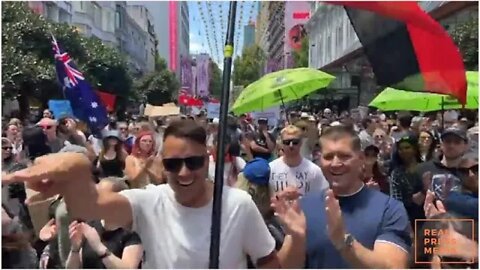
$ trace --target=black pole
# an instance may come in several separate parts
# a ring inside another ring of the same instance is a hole
[[[444,121],[445,123],[444,118],[445,111],[444,108],[444,98],[442,95],[441,102],[441,132],[445,131],[444,130]]]
[[[223,184],[225,179],[223,179],[224,172],[225,152],[225,144],[224,144],[226,135],[228,106],[229,102],[230,80],[232,64],[233,46],[235,27],[236,8],[237,4],[236,0],[229,3],[230,4],[226,39],[224,51],[223,87],[221,97],[220,112],[219,119],[221,124],[219,127],[217,149],[217,156],[215,172],[215,177],[212,214],[211,237],[210,247],[209,268],[212,269],[219,269],[219,263],[220,235],[221,229],[221,218],[222,202]]]

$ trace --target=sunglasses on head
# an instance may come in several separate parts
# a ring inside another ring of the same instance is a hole
[[[458,168],[458,171],[463,174],[468,175],[471,171],[474,174],[478,175],[478,164],[472,166],[471,167],[465,168]]]
[[[195,171],[199,169],[204,165],[205,161],[205,156],[201,155],[203,156],[192,156],[184,158],[167,158],[162,160],[165,170],[172,173],[179,173],[182,168],[184,164],[190,171]]]
[[[289,140],[282,140],[282,142],[283,144],[288,146],[288,145],[292,144],[293,145],[297,145],[302,141],[299,139],[291,139]]]

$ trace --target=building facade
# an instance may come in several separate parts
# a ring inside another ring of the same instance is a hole
[[[285,11],[285,2],[273,1],[268,3],[268,9],[269,17],[267,23],[267,39],[268,43],[266,53],[268,58],[276,60],[283,62],[284,57],[285,31],[284,19]]]
[[[243,48],[246,48],[251,46],[255,44],[255,23],[252,21],[247,24],[246,26],[245,24],[244,29],[243,35],[244,33],[243,42]]]
[[[82,35],[99,39],[106,45],[116,48],[127,57],[129,69],[134,73],[132,74],[139,76],[153,70],[152,65],[151,48],[152,32],[154,37],[153,25],[149,31],[145,31],[141,20],[136,20],[128,15],[126,1],[31,1],[27,3],[33,11],[43,16],[52,21],[60,23],[66,23],[75,27]],[[144,7],[143,12],[149,13]]]
[[[147,7],[153,19],[153,23],[157,37],[157,50],[160,57],[164,58],[167,62],[169,69],[175,72],[180,79],[180,65],[182,57],[188,57],[190,45],[189,40],[189,15],[188,2],[184,1],[142,1],[134,3],[143,5]]]
[[[269,2],[265,1],[259,1],[258,6],[259,11],[257,16],[257,20],[255,26],[255,44],[261,48],[264,52],[267,52],[268,48],[268,26],[269,10],[268,8]]]
[[[306,26],[309,38],[309,67],[321,69],[334,75],[338,78],[329,86],[330,91],[323,91],[325,95],[319,94],[318,98],[323,99],[328,103],[332,103],[344,109],[348,109],[361,105],[366,106],[381,89],[377,86],[374,75],[366,57],[361,51],[362,46],[352,26],[344,9],[340,6],[311,1],[311,17]],[[447,30],[452,29],[455,24],[467,19],[471,16],[478,16],[478,6],[477,2],[435,1],[421,1],[420,5],[425,11],[430,13],[432,17],[440,22]]]
[[[145,68],[146,72],[153,72],[155,68],[156,42],[156,35],[154,29],[153,23],[153,19],[148,9],[144,6],[135,4],[135,2],[129,2],[132,3],[127,6],[127,13],[136,23],[142,30],[145,34],[146,38],[145,43],[144,59],[145,59],[146,66]]]
[[[63,23],[72,24],[72,3],[69,1],[30,1],[28,3],[29,7],[37,13],[42,15],[48,19],[55,22],[59,23]]]

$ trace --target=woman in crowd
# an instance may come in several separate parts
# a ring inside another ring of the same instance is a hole
[[[132,153],[126,158],[125,173],[128,179],[131,188],[143,188],[149,184],[159,184],[164,183],[163,172],[160,159],[155,151],[155,142],[153,133],[148,131],[144,131],[137,134],[132,150]]]
[[[118,131],[113,130],[111,131],[107,131],[104,133],[103,146],[98,158],[97,167],[100,171],[101,177],[108,177],[112,176],[119,177],[124,177],[125,161],[127,154],[123,147],[123,144],[120,138],[120,135]]]
[[[10,140],[12,147],[12,153],[16,155],[20,153],[22,150],[22,143],[21,132],[17,124],[15,124],[9,123],[6,128],[5,133],[6,138]]]
[[[243,190],[249,193],[252,197],[252,198],[260,212],[270,232],[275,240],[275,247],[277,251],[282,247],[285,236],[285,234],[280,223],[275,216],[273,210],[270,205],[270,201],[271,195],[269,186],[270,170],[268,161],[260,158],[255,158],[247,163],[243,171],[238,176],[238,180],[235,185],[235,187]],[[254,268],[249,259],[249,268]]]
[[[7,138],[2,138],[2,143],[1,141],[2,149],[2,171],[6,171],[6,172],[10,171],[12,167],[16,164],[16,158],[14,154],[13,153],[13,145],[11,141]]]
[[[68,143],[84,146],[86,143],[86,137],[84,133],[78,128],[78,124],[75,119],[74,119],[70,117],[65,117],[58,120],[57,135],[60,138],[64,140],[70,142]]]
[[[430,131],[421,131],[419,135],[419,149],[422,162],[425,162],[430,160],[436,157],[437,141],[434,136]]]
[[[390,195],[404,204],[410,219],[413,228],[415,224],[415,219],[420,219],[425,218],[423,210],[424,195],[423,194],[423,183],[417,176],[415,172],[416,167],[421,161],[417,137],[413,133],[400,138],[397,142],[392,160],[390,178]]]
[[[365,159],[364,174],[364,182],[369,186],[377,188],[385,194],[389,194],[389,186],[386,175],[382,172],[381,167],[379,164],[379,148],[373,145],[369,145],[364,150]]]
[[[103,220],[84,223],[73,221],[69,227],[69,233],[71,245],[71,249],[66,264],[66,269],[74,269],[78,268],[91,269],[139,269],[143,255],[143,248],[139,236],[134,232],[130,232],[122,228],[116,228],[107,223]],[[119,192],[128,188],[124,182],[118,179],[107,178],[102,180],[98,185],[98,189],[108,190],[112,192]]]
[[[237,174],[243,170],[245,166],[245,161],[241,157],[235,156],[229,153],[231,138],[231,136],[227,135],[224,142],[225,146],[225,156],[224,171],[223,178],[225,183],[230,186],[234,186],[237,179]],[[208,176],[210,180],[215,181],[215,170],[217,158],[218,137],[214,137],[213,141],[213,145],[210,154],[209,161],[209,165]]]

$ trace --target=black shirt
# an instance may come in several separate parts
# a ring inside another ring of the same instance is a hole
[[[261,147],[268,150],[268,146],[266,140],[266,138],[263,133],[260,133],[256,132],[254,137],[255,141],[256,144]],[[272,153],[267,153],[257,152],[252,149],[252,152],[253,158],[262,158],[268,160],[270,160],[272,155]],[[268,133],[269,137],[272,142],[275,142],[275,140],[274,136],[270,133]]]
[[[120,258],[122,257],[123,251],[128,246],[141,244],[141,241],[138,235],[134,232],[130,232],[126,230],[121,228],[111,231],[106,231],[103,227],[99,221],[94,221],[87,223],[96,229],[100,236],[100,238],[109,251],[116,256]],[[85,269],[106,269],[106,268],[102,261],[92,248],[89,246],[87,241],[84,241],[82,248],[82,267]]]

